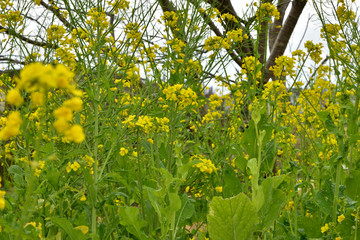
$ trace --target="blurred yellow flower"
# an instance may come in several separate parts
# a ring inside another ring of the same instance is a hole
[[[20,106],[22,105],[24,101],[20,93],[19,89],[11,89],[6,96],[6,102],[9,104],[11,104],[19,107]]]

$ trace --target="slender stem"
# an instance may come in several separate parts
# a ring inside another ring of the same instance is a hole
[[[336,223],[337,211],[337,207],[339,191],[340,182],[341,174],[341,166],[342,168],[340,161],[337,165],[336,175],[335,190],[333,205],[333,222]]]
[[[143,187],[142,178],[140,177],[141,171],[140,151],[140,138],[139,131],[137,131],[137,168],[138,168],[136,172],[137,174],[137,178],[139,186],[140,195],[140,199],[141,209],[143,216],[144,220],[146,218],[145,209],[145,205],[143,193]]]

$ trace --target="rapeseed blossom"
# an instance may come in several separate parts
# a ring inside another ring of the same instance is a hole
[[[76,124],[72,126],[71,125],[70,129],[66,130],[65,133],[66,138],[70,140],[75,142],[76,143],[80,143],[85,140],[85,135],[83,129],[80,125]]]
[[[120,154],[121,156],[125,156],[128,152],[128,150],[126,148],[122,147],[120,149]]]
[[[337,220],[340,224],[345,218],[346,217],[342,214],[338,216]]]
[[[197,163],[193,165],[194,167],[198,168],[201,172],[205,173],[210,174],[217,171],[217,169],[210,159],[204,158],[206,157],[200,154],[196,154],[190,158],[190,161],[199,160],[200,160],[200,163]]]
[[[328,231],[329,229],[329,228],[328,224],[326,224],[322,227],[321,228],[321,233],[324,233]]]
[[[76,161],[73,163],[68,162],[68,164],[66,168],[66,170],[69,174],[71,171],[72,170],[76,172],[80,167],[80,164]]]
[[[6,193],[5,191],[0,190],[0,210],[4,209],[5,207],[5,201],[4,197]]]
[[[0,132],[0,140],[7,140],[14,136],[18,135],[20,131],[20,128],[22,121],[19,110],[14,112],[12,112],[8,115],[6,123],[6,126],[1,129]]]
[[[9,90],[6,96],[6,101],[9,105],[10,104],[14,105],[18,107],[22,105],[24,102],[24,101],[20,93],[19,89],[15,89],[17,88]]]

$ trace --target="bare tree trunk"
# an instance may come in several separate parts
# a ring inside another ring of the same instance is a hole
[[[283,54],[289,42],[291,36],[294,30],[298,20],[302,12],[306,5],[307,0],[293,0],[292,5],[289,15],[286,20],[283,26],[278,34],[269,57],[266,63],[265,72],[263,81],[263,85],[268,82],[270,78],[274,78],[273,73],[269,69],[270,67],[275,65],[275,59]]]
[[[269,33],[269,44],[270,52],[271,52],[274,46],[276,40],[283,24],[284,20],[285,12],[288,7],[290,0],[278,0],[277,7],[278,12],[279,10],[280,15],[279,19],[275,19],[273,24],[270,26]]]

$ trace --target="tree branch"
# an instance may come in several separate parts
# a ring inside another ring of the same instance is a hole
[[[43,7],[52,12],[69,30],[73,30],[74,28],[71,23],[67,21],[65,17],[62,16],[60,11],[59,9],[47,4],[42,0],[40,2],[40,3]]]
[[[56,49],[58,47],[46,42],[41,42],[33,40],[25,36],[18,33],[14,30],[9,29],[2,26],[0,26],[0,32],[5,33],[11,36],[13,36],[27,43],[41,47],[44,47]]]
[[[269,69],[270,67],[275,65],[275,59],[280,56],[284,53],[299,18],[305,6],[306,6],[307,0],[294,0],[292,3],[292,7],[283,27],[281,29],[276,39],[275,43],[268,59],[266,65],[263,84],[266,84],[270,78],[274,79],[274,75]]]
[[[279,11],[280,15],[279,19],[275,19],[273,24],[271,24],[271,26],[269,30],[269,43],[270,53],[272,50],[274,45],[281,28],[283,24],[284,19],[286,10],[288,8],[290,1],[288,0],[278,0],[277,9]]]

